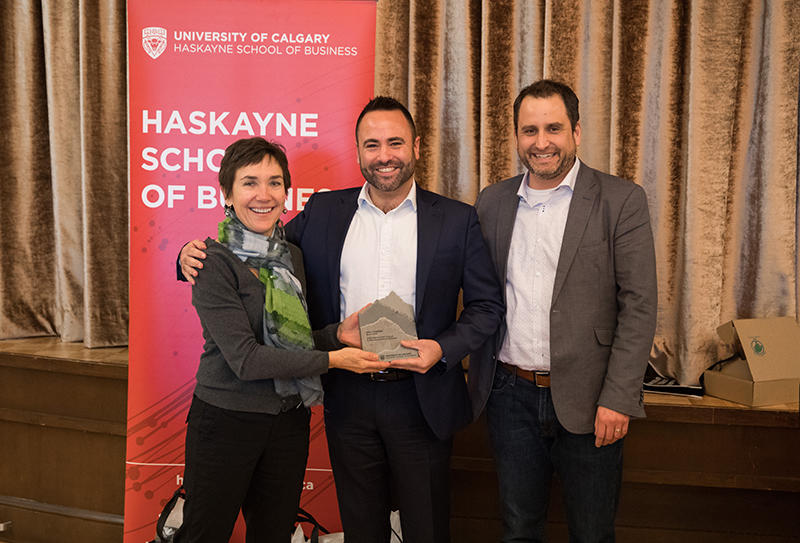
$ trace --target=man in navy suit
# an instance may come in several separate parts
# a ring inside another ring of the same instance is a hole
[[[288,239],[303,249],[310,320],[314,329],[339,321],[369,303],[394,291],[415,309],[418,340],[403,343],[419,351],[418,358],[393,361],[390,370],[366,375],[332,369],[324,378],[326,430],[345,536],[348,543],[388,542],[390,536],[389,509],[399,507],[404,542],[449,542],[449,464],[453,433],[471,421],[473,412],[460,361],[487,340],[500,324],[503,312],[502,293],[473,207],[420,189],[413,176],[421,142],[409,111],[395,99],[377,96],[367,104],[356,122],[357,157],[366,183],[361,187],[313,194],[300,214],[285,227]],[[190,243],[181,261],[188,274],[195,254]],[[459,292],[462,296],[463,310],[458,314]]]

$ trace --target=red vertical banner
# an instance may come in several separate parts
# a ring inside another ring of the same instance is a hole
[[[175,259],[182,243],[214,234],[224,211],[216,173],[225,148],[236,139],[258,135],[286,146],[293,183],[287,199],[288,220],[301,210],[312,192],[362,184],[356,160],[354,141],[355,118],[373,93],[376,3],[362,0],[241,0],[226,2],[211,0],[128,0],[128,28],[130,257],[130,353],[124,543],[143,542],[153,539],[157,515],[182,480],[186,416],[203,341],[199,321],[191,305],[190,286],[176,281]],[[301,505],[331,530],[340,528],[320,408],[312,416],[311,446]]]

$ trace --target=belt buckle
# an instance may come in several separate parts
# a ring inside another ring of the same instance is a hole
[[[372,382],[391,382],[403,380],[411,377],[410,372],[400,369],[391,368],[381,371],[367,374]]]
[[[534,383],[537,387],[542,388],[550,388],[550,372],[540,372],[534,371]]]
[[[377,382],[385,382],[393,379],[389,370],[381,370],[383,371],[369,373],[369,377],[370,381]]]

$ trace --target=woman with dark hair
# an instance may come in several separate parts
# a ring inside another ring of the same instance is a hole
[[[197,382],[187,421],[184,486],[186,490],[183,526],[176,536],[176,542],[228,542],[240,508],[247,526],[246,542],[288,542],[298,507],[308,452],[310,407],[323,401],[319,376],[331,368],[342,368],[361,373],[384,370],[389,364],[378,361],[378,356],[343,344],[360,345],[356,314],[340,323],[312,333],[303,292],[305,279],[300,249],[285,241],[280,220],[291,181],[285,152],[281,146],[257,137],[236,141],[227,148],[219,170],[219,181],[226,204],[226,217],[219,225],[218,240],[206,239],[207,257],[192,289],[192,302],[201,321],[205,343],[197,374]]]

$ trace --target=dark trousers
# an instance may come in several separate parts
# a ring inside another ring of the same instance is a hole
[[[390,382],[372,382],[368,376],[332,372],[327,376],[325,404],[326,431],[346,543],[386,543],[390,538],[389,514],[391,509],[399,509],[404,543],[436,543],[449,541],[449,463],[453,440],[439,440],[429,428],[420,409],[413,378]]]
[[[183,526],[176,540],[180,543],[197,542],[228,543],[240,508],[246,523],[246,542],[274,542],[287,543],[290,539],[299,504],[308,451],[310,412],[304,406],[276,415],[233,411],[216,407],[194,397],[189,412],[186,440],[184,484],[186,491]]]
[[[498,366],[487,409],[487,416],[490,438],[495,457],[504,522],[503,542],[545,542],[545,529],[552,474],[556,472],[562,483],[570,543],[614,542],[614,523],[621,484],[623,440],[596,449],[594,434],[572,434],[563,428],[556,417],[549,388],[540,388]]]

